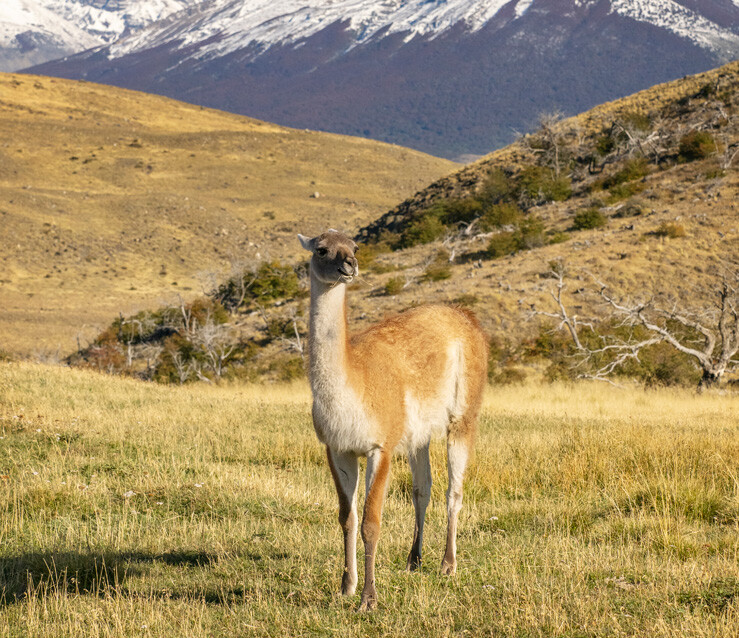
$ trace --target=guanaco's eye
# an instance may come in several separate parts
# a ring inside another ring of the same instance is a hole
[[[326,256],[327,252],[328,252],[326,248],[318,248],[316,252],[320,257]]]

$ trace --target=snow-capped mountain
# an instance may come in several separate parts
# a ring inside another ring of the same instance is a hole
[[[136,31],[188,6],[187,0],[1,0],[0,5],[0,70],[14,70],[114,42],[123,36]]]
[[[207,0],[199,2],[120,0],[115,7],[158,6],[161,19],[143,27],[86,33],[97,38],[111,37],[109,44],[32,69],[37,72],[103,82],[145,90],[291,125],[369,136],[452,157],[467,153],[483,153],[510,140],[515,131],[527,130],[542,111],[557,109],[569,114],[665,80],[706,69],[739,57],[739,0],[279,0]],[[81,27],[71,7],[110,7],[105,0],[35,0],[47,7],[57,3],[68,8],[65,19]],[[32,0],[4,0],[23,4]]]
[[[405,43],[417,36],[436,37],[460,24],[469,34],[479,31],[505,8],[508,20],[520,19],[531,7],[533,0],[330,0],[207,0],[197,4],[196,13],[190,13],[121,41],[110,48],[110,57],[115,58],[177,39],[183,49],[190,45],[202,44],[191,57],[202,58],[223,56],[252,44],[262,45],[262,51],[274,45],[284,45],[308,38],[333,24],[341,23],[352,32],[354,41],[349,48],[360,45],[381,33],[383,37],[398,33],[403,34]],[[739,50],[739,35],[690,8],[691,1],[683,4],[673,0],[611,0],[610,12],[662,28],[714,52],[721,57],[732,58]],[[574,0],[572,4],[578,6],[598,4],[597,0]]]

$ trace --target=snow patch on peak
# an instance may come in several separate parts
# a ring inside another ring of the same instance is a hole
[[[623,16],[664,28],[681,37],[689,39],[701,47],[712,50],[728,61],[734,59],[739,53],[739,35],[716,24],[673,0],[611,0],[611,11]],[[733,3],[739,5],[739,0],[733,0]]]
[[[47,9],[35,0],[2,0],[0,7],[0,46],[7,47],[12,46],[17,36],[31,32],[40,33],[60,47],[87,46],[95,46],[98,42],[83,30],[72,23],[60,19],[56,13]]]
[[[533,0],[518,0],[518,1],[515,7],[515,13],[517,18],[520,18],[528,9],[533,2]]]
[[[433,37],[462,22],[469,31],[481,30],[505,5],[515,3],[517,16],[522,15],[533,0],[356,0],[283,0],[279,3],[272,0],[207,0],[196,7],[199,17],[188,16],[187,22],[178,23],[176,15],[165,24],[155,25],[146,31],[116,43],[111,49],[109,55],[114,58],[166,40],[178,40],[181,47],[213,38],[217,40],[200,49],[198,57],[219,56],[255,43],[266,49],[275,44],[288,44],[311,36],[332,24],[343,23],[354,32],[356,45],[365,42],[380,32],[384,34],[407,33],[406,41],[418,35]]]

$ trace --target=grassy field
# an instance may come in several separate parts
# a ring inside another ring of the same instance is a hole
[[[683,636],[736,636],[739,632],[739,400],[738,396],[669,391],[620,390],[606,385],[526,386],[489,389],[483,411],[477,453],[468,475],[460,524],[459,573],[451,579],[438,576],[444,531],[444,443],[432,446],[435,485],[428,520],[424,568],[411,575],[403,571],[412,533],[409,471],[403,458],[394,463],[378,557],[379,610],[366,616],[353,613],[358,601],[337,596],[341,566],[337,505],[324,455],[312,432],[306,387],[205,386],[165,387],[74,370],[23,363],[0,364],[0,636],[178,636],[310,635]]]

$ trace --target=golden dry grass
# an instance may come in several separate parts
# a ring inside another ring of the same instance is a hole
[[[90,338],[120,312],[155,306],[180,294],[190,297],[200,293],[199,271],[227,271],[231,262],[295,255],[294,232],[310,233],[331,225],[352,231],[456,166],[451,162],[392,145],[357,138],[295,130],[142,93],[86,83],[26,75],[0,74],[0,251],[3,273],[0,277],[0,349],[27,354],[59,349],[64,355],[74,349],[77,332]]]
[[[642,197],[646,211],[643,215],[624,219],[610,218],[605,228],[571,232],[573,214],[586,201],[581,199],[545,205],[536,211],[548,228],[568,232],[569,241],[524,251],[499,259],[490,259],[483,255],[489,239],[485,237],[463,248],[471,253],[479,250],[481,259],[458,259],[447,280],[429,281],[423,278],[424,269],[444,247],[439,241],[378,257],[378,261],[388,266],[389,272],[364,271],[362,283],[349,293],[350,319],[358,324],[376,321],[387,314],[409,306],[434,301],[450,302],[467,297],[489,333],[514,345],[536,331],[537,322],[528,320],[533,302],[541,309],[555,310],[547,294],[554,284],[546,275],[554,261],[562,259],[570,272],[565,302],[582,317],[597,315],[602,308],[594,296],[569,294],[579,289],[598,290],[596,279],[606,282],[617,297],[645,299],[669,292],[687,308],[708,308],[715,298],[716,273],[739,262],[739,173],[735,168],[718,180],[706,180],[705,173],[715,167],[715,160],[711,159],[658,172],[648,177],[645,183],[653,198]],[[685,229],[685,236],[676,238],[658,237],[652,233],[664,223],[677,223]],[[404,286],[399,293],[389,296],[381,294],[388,282],[397,277]]]
[[[526,386],[489,390],[483,409],[477,453],[469,472],[460,526],[460,572],[451,580],[437,575],[444,534],[444,447],[441,441],[431,447],[434,483],[422,572],[409,575],[403,572],[412,530],[409,471],[403,459],[394,462],[378,559],[379,611],[366,616],[353,613],[358,600],[338,597],[341,563],[335,497],[323,454],[310,425],[308,392],[305,387],[204,386],[166,387],[75,370],[22,363],[0,364],[0,589],[5,589],[0,636],[159,636],[330,635],[661,636],[736,636],[739,625],[739,396],[672,391],[619,390],[606,385]]]

